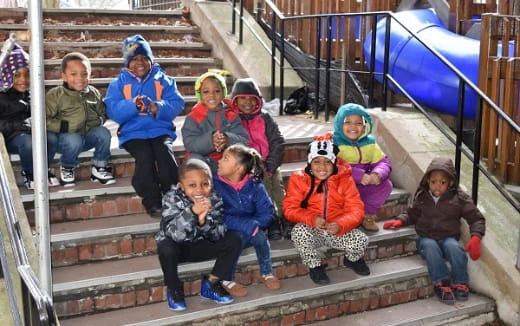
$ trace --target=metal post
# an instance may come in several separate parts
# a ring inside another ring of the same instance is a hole
[[[326,72],[325,83],[325,106],[326,104],[325,112],[325,116],[324,120],[328,122],[329,118],[329,110],[330,86],[330,80],[331,76],[330,71],[331,67],[332,43],[332,18],[330,15],[327,19],[327,44],[326,65],[326,69],[325,74]],[[314,109],[316,110],[315,116],[319,115],[320,103],[319,104],[320,94],[319,90],[316,94],[316,98],[317,104]]]
[[[243,42],[243,29],[244,9],[244,5],[243,0],[240,0],[240,11],[239,18],[240,16],[239,25],[239,44],[242,44]]]
[[[46,122],[44,96],[45,96],[44,79],[43,52],[42,2],[38,0],[30,0],[28,4],[28,11],[29,25],[31,29],[30,54],[30,75],[32,130],[33,156],[33,164],[35,188],[34,192],[35,220],[38,243],[39,257],[39,280],[42,287],[52,299],[52,281],[50,247],[49,206],[48,200],[47,151],[47,142],[45,120]]]
[[[374,107],[375,103],[374,96],[375,81],[375,77],[374,70],[375,72],[376,49],[377,25],[377,16],[371,16],[372,20],[372,27],[371,46],[369,70],[369,75],[370,77],[368,87],[368,94],[369,98],[368,100],[368,104],[370,108]],[[387,15],[386,20],[391,19]]]
[[[463,80],[459,78],[458,101],[458,107],[457,122],[455,152],[455,169],[457,177],[457,183],[460,182],[461,158],[463,127],[464,100],[465,92],[464,93],[465,88],[465,84]]]
[[[282,110],[283,112],[284,90],[284,85],[285,53],[285,20],[284,18],[280,18],[281,27],[280,32],[281,36],[280,37],[281,44],[280,45],[280,64],[279,71],[280,69],[279,76],[280,80],[279,84],[280,90],[279,94],[281,111]]]
[[[316,40],[316,49],[315,70],[315,82],[316,88],[315,92],[319,97],[320,91],[320,71],[321,49],[321,36],[322,22],[322,18],[318,16],[318,22]],[[313,117],[316,121],[317,120],[319,116],[317,111],[314,111]]]
[[[388,77],[389,65],[390,41],[391,21],[391,17],[387,15],[386,24],[385,36],[384,59],[382,85],[382,110],[386,112],[388,100]]]
[[[275,12],[272,12],[271,23],[271,38],[272,42],[271,47],[271,90],[270,88],[271,94],[270,93],[271,98],[275,98],[275,86],[276,80],[275,82],[276,70],[276,59],[275,61],[276,55],[276,16]],[[283,100],[282,98],[280,103],[279,114],[283,116]]]

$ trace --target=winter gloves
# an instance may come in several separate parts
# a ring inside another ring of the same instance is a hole
[[[384,229],[395,228],[399,228],[403,225],[403,221],[398,219],[396,219],[384,223],[383,226]]]
[[[476,260],[480,258],[481,253],[480,242],[481,241],[480,237],[476,236],[472,236],[469,241],[466,245],[464,249],[465,251],[469,252],[469,254],[472,260]]]

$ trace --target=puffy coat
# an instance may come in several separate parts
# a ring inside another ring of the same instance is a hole
[[[57,86],[48,91],[45,97],[46,109],[46,122],[47,130],[55,133],[72,132],[85,135],[90,128],[102,125],[105,120],[105,106],[101,98],[100,92],[94,87],[90,85],[82,91],[71,90],[64,86]]]
[[[0,131],[3,135],[6,142],[18,135],[18,134],[31,132],[31,127],[24,125],[24,120],[31,116],[29,92],[21,93],[11,87],[7,92],[0,92]]]
[[[224,203],[224,210],[225,222],[229,230],[240,231],[250,235],[258,227],[263,230],[267,228],[271,222],[274,216],[274,207],[271,199],[261,181],[248,174],[248,180],[240,190],[236,190],[230,185],[218,177],[214,177],[214,183],[215,191],[222,196]]]
[[[364,206],[351,174],[351,168],[347,164],[342,165],[338,165],[338,173],[330,176],[323,185],[323,191],[319,193],[317,185],[319,181],[315,179],[316,185],[309,199],[307,209],[299,206],[308,193],[311,187],[312,177],[303,170],[293,173],[290,177],[286,191],[286,195],[283,201],[283,211],[285,218],[294,223],[303,223],[315,228],[315,218],[319,216],[325,219],[329,223],[335,222],[340,226],[340,230],[337,235],[340,236],[358,226],[362,223],[364,216]]]
[[[461,220],[459,219],[463,218],[468,222],[471,235],[475,235],[481,237],[485,234],[485,219],[476,206],[470,196],[460,189],[457,182],[456,173],[452,160],[448,158],[443,158],[439,157],[432,160],[426,171],[414,196],[414,200],[412,206],[407,209],[407,213],[399,214],[398,219],[402,220],[404,225],[410,225],[415,224],[416,231],[419,236],[426,237],[437,240],[444,239],[448,237],[452,237],[456,239],[460,238]],[[428,182],[430,173],[435,170],[443,171],[448,174],[453,182],[444,194],[442,194],[436,204],[429,190]]]

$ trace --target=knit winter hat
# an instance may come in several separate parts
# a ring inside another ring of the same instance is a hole
[[[138,55],[143,55],[149,58],[152,65],[154,62],[154,57],[151,48],[149,44],[140,34],[136,34],[125,39],[123,43],[122,50],[124,61],[125,67],[128,67],[130,62]]]
[[[14,76],[17,70],[21,68],[29,66],[29,56],[22,48],[22,47],[15,43],[13,48],[10,54],[6,59],[4,63],[1,68],[0,75],[0,87],[7,89],[9,89],[13,86],[14,80]]]
[[[207,72],[198,77],[198,78],[195,83],[195,93],[196,97],[199,102],[201,101],[201,92],[200,92],[202,84],[207,78],[212,78],[216,80],[221,87],[223,91],[223,98],[227,97],[227,87],[225,79],[223,76],[217,73],[211,72]]]
[[[232,90],[231,94],[232,102],[235,103],[237,97],[242,96],[251,96],[256,97],[259,107],[261,108],[263,103],[261,94],[260,90],[255,81],[251,78],[244,78],[240,79],[237,79],[234,84]]]
[[[313,159],[320,156],[326,157],[328,159],[334,164],[336,160],[336,156],[339,152],[339,148],[332,142],[332,133],[327,133],[326,135],[320,136],[315,136],[314,141],[310,143],[307,151],[308,155],[308,164],[310,164]]]

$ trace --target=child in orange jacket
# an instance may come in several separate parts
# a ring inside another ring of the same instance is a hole
[[[364,216],[364,207],[351,174],[351,170],[348,164],[336,165],[337,146],[332,143],[330,134],[323,137],[317,137],[308,147],[308,163],[304,170],[293,173],[289,180],[286,196],[283,201],[283,209],[284,215],[290,222],[298,223],[293,227],[291,238],[300,254],[304,264],[308,266],[310,278],[317,284],[328,284],[330,281],[321,262],[320,254],[317,249],[324,246],[345,251],[344,265],[360,275],[369,275],[370,271],[363,258],[368,242],[368,237],[356,228],[362,223]]]

